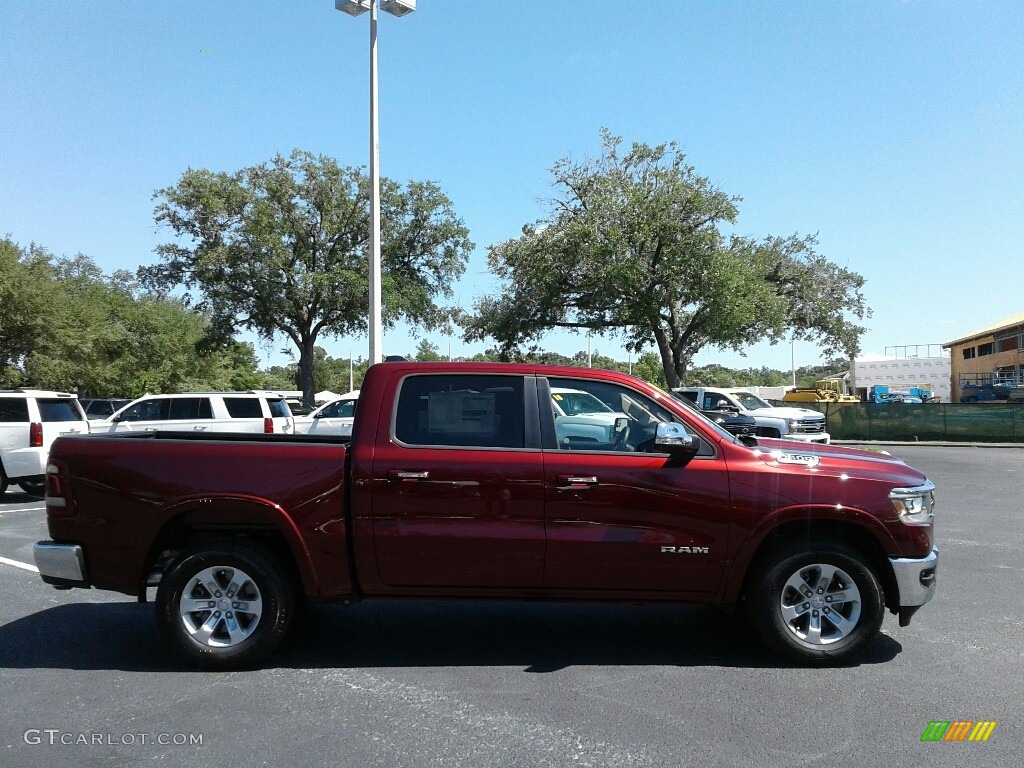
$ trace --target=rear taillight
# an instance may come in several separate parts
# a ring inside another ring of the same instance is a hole
[[[272,418],[264,418],[264,434],[274,434],[274,424]]]
[[[48,516],[59,517],[65,517],[74,515],[75,511],[68,492],[66,484],[61,478],[59,466],[52,461],[46,467],[45,494],[45,503]]]
[[[43,447],[43,427],[42,423],[31,423],[30,428],[30,447],[36,448],[39,447]]]

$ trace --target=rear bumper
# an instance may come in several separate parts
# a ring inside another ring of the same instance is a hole
[[[924,558],[890,558],[899,592],[899,603],[900,625],[906,626],[915,611],[934,597],[936,585],[936,575],[938,563],[938,548],[933,548],[932,552]]]
[[[56,586],[70,587],[75,586],[88,587],[88,583],[84,552],[80,545],[59,544],[51,541],[41,541],[33,546],[35,563],[44,582]]]
[[[41,478],[45,475],[48,452],[46,448],[24,448],[4,451],[4,470],[9,480],[16,483],[19,479]]]

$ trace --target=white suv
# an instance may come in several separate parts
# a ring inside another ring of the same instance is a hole
[[[68,393],[29,389],[0,390],[0,496],[4,493],[11,483],[18,483],[24,491],[35,496],[43,496],[47,458],[50,445],[58,435],[87,434],[90,430],[89,422],[76,396]]]
[[[294,419],[284,397],[278,393],[263,391],[243,392],[198,392],[146,395],[133,401],[104,420],[92,423],[92,432],[128,432],[187,431],[216,433],[231,432],[247,432],[289,434],[294,433]]]

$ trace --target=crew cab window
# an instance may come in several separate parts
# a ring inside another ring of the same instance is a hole
[[[395,415],[394,433],[397,440],[408,445],[513,448],[525,448],[523,380],[520,376],[460,375],[411,375],[402,382]]]
[[[46,422],[56,422],[79,421],[84,420],[84,416],[69,397],[61,399],[41,399],[37,400],[41,421]]]
[[[173,420],[213,419],[213,415],[209,398],[201,397],[197,398],[188,397],[184,398],[171,398],[168,415],[168,419]]]
[[[0,398],[0,422],[29,422],[29,414],[27,400],[24,398]]]
[[[584,379],[550,378],[548,382],[550,387],[557,440],[560,449],[594,451],[652,451],[657,424],[661,422],[679,422],[678,418],[651,398],[624,386],[609,382]],[[570,402],[577,407],[565,407]]]

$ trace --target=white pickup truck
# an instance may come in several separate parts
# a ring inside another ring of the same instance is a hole
[[[674,393],[684,396],[700,408],[707,410],[734,410],[739,413],[754,418],[757,426],[756,434],[761,437],[771,437],[804,442],[830,444],[830,436],[826,431],[825,414],[806,408],[773,406],[752,393],[740,388],[684,387],[672,389]]]

